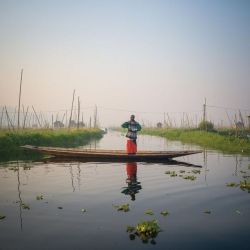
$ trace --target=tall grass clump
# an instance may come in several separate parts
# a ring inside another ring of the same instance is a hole
[[[76,130],[57,129],[59,130],[47,129],[28,129],[14,132],[6,130],[0,130],[0,158],[4,158],[6,156],[11,155],[22,152],[20,146],[28,144],[38,146],[47,146],[70,147],[74,147],[78,146],[85,145],[92,139],[100,139],[102,136],[102,131],[98,129],[89,129],[86,128],[82,129]]]
[[[150,128],[146,129],[142,129],[142,133],[152,135],[164,137],[170,140],[177,140],[186,143],[196,144],[206,148],[219,150],[226,153],[238,153],[243,154],[250,155],[250,140],[227,135],[222,135],[213,130],[213,132],[209,131],[200,130],[194,129],[163,129]]]

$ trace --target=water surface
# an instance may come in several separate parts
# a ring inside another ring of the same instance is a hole
[[[249,165],[249,158],[235,155],[227,155],[214,151],[205,151],[201,154],[177,158],[180,163],[164,164],[138,163],[62,162],[14,162],[0,163],[0,214],[7,217],[0,221],[0,249],[171,249],[249,249],[250,239],[250,194],[237,187],[227,187],[226,182],[234,182],[238,183],[250,174]],[[142,220],[152,220],[157,219],[162,230],[155,239],[156,245],[142,243],[141,239],[130,240],[129,235],[126,231],[127,225],[135,225]],[[142,150],[168,150],[201,149],[197,146],[191,145],[184,145],[179,142],[168,141],[162,138],[140,135],[138,141],[138,148]],[[110,132],[100,141],[85,147],[109,149],[125,149],[125,137],[117,132]],[[131,206],[129,212],[118,211],[112,206],[127,203]],[[182,179],[181,174],[197,176],[194,181]],[[165,171],[176,171],[178,177],[170,177]],[[153,209],[154,215],[145,215],[146,209]],[[167,208],[169,215],[165,217],[159,213]],[[23,209],[21,203],[29,205],[30,209]],[[43,195],[43,200],[36,200],[38,195]],[[199,169],[201,173],[191,173],[195,169]],[[193,166],[183,164],[183,162],[195,165]]]

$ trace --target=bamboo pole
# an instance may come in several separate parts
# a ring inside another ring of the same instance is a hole
[[[22,68],[21,73],[20,84],[19,95],[18,110],[18,129],[19,131],[20,123],[20,111],[21,97],[22,84],[23,70]]]
[[[2,107],[1,118],[0,125],[0,129],[2,129],[3,116],[4,112],[4,107]]]
[[[70,118],[69,121],[68,130],[70,130],[71,121],[72,117],[72,113],[73,107],[74,102],[75,90],[73,92],[73,96],[71,108]]]
[[[27,116],[29,108],[29,105],[26,110],[26,112],[24,116],[23,127],[23,129],[25,129],[26,121]]]
[[[8,112],[6,107],[5,105],[5,109],[8,122],[8,127],[10,130],[9,124],[11,126],[14,131],[14,127],[12,123],[8,114]]]
[[[80,100],[78,95],[78,110],[77,123],[77,129],[79,129],[79,125],[80,111]]]
[[[35,116],[40,127],[41,127],[41,124],[39,119],[33,106],[32,107],[32,108],[34,112]]]

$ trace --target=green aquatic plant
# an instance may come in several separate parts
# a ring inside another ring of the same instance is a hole
[[[240,188],[243,190],[248,190],[249,194],[250,192],[250,182],[246,180],[242,181],[240,181]]]
[[[250,171],[250,165],[249,163],[248,168]]]
[[[118,210],[116,211],[121,211],[128,212],[129,210],[129,204],[122,204],[120,205],[114,205],[112,206]]]
[[[185,173],[185,170],[181,170],[178,172],[182,173]]]
[[[211,210],[205,210],[204,213],[209,214],[211,214]]]
[[[154,215],[153,211],[151,209],[147,209],[145,212],[145,214],[150,215]]]
[[[240,185],[234,182],[230,182],[225,184],[227,185],[225,186],[230,187],[238,187]]]
[[[199,170],[194,169],[193,168],[192,173],[196,174],[200,174],[202,172]]]
[[[164,216],[170,215],[168,214],[170,213],[166,210],[163,211],[159,213]]]
[[[21,206],[24,210],[25,209],[30,210],[30,206],[28,204],[22,203]]]
[[[197,177],[195,176],[183,176],[183,179],[194,181]]]
[[[43,195],[38,195],[37,197],[36,195],[36,200],[43,200]]]
[[[177,175],[178,174],[174,171],[166,171],[165,174],[167,174],[171,176],[172,177],[176,177]]]
[[[0,220],[2,220],[6,218],[6,216],[0,214]]]
[[[157,221],[155,220],[151,220],[153,221],[142,221],[135,226],[127,226],[127,232],[131,233],[129,237],[130,237],[131,240],[133,240],[137,237],[136,236],[140,238],[141,239],[143,243],[148,243],[148,242],[151,238],[151,244],[155,244],[154,237],[155,239],[160,231],[161,231],[160,226],[159,226]]]

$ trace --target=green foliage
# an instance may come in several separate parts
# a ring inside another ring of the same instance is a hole
[[[157,129],[153,128],[147,129],[146,128],[142,130],[142,134],[146,134],[164,137],[170,140],[177,140],[186,143],[199,145],[207,148],[219,150],[223,152],[230,153],[236,153],[248,155],[250,154],[250,140],[248,139],[238,138],[234,136],[228,135],[223,135],[217,132],[209,132],[201,130],[193,129]]]
[[[147,209],[145,212],[145,214],[150,215],[154,215],[153,211],[151,209]]]
[[[240,185],[234,182],[230,182],[225,184],[227,185],[225,186],[230,187],[238,187]]]
[[[166,210],[165,210],[160,213],[160,214],[164,216],[170,215],[168,214],[170,213]]]
[[[148,243],[148,242],[151,238],[151,244],[155,244],[154,238],[156,237],[161,230],[156,220],[151,220],[153,221],[142,221],[135,226],[127,226],[127,232],[133,233],[134,234],[130,234],[130,239],[133,240],[134,240],[136,236],[140,238],[141,239],[143,243]]]
[[[102,131],[98,129],[88,129],[84,129],[74,130],[59,129],[55,130],[51,129],[28,129],[17,131],[0,130],[0,160],[23,159],[26,154],[29,156],[34,155],[34,153],[27,152],[20,148],[20,146],[28,144],[38,146],[47,146],[70,147],[74,147],[82,145],[86,145],[91,139],[100,139],[102,136]],[[36,156],[40,156],[40,154],[36,154]]]
[[[112,206],[118,210],[116,211],[121,211],[128,212],[129,210],[129,204],[122,204],[120,205],[114,205]]]
[[[203,121],[199,123],[198,127],[200,130],[213,131],[214,130],[214,126],[212,122],[207,121]]]
[[[183,179],[194,181],[197,177],[195,176],[183,176]]]

